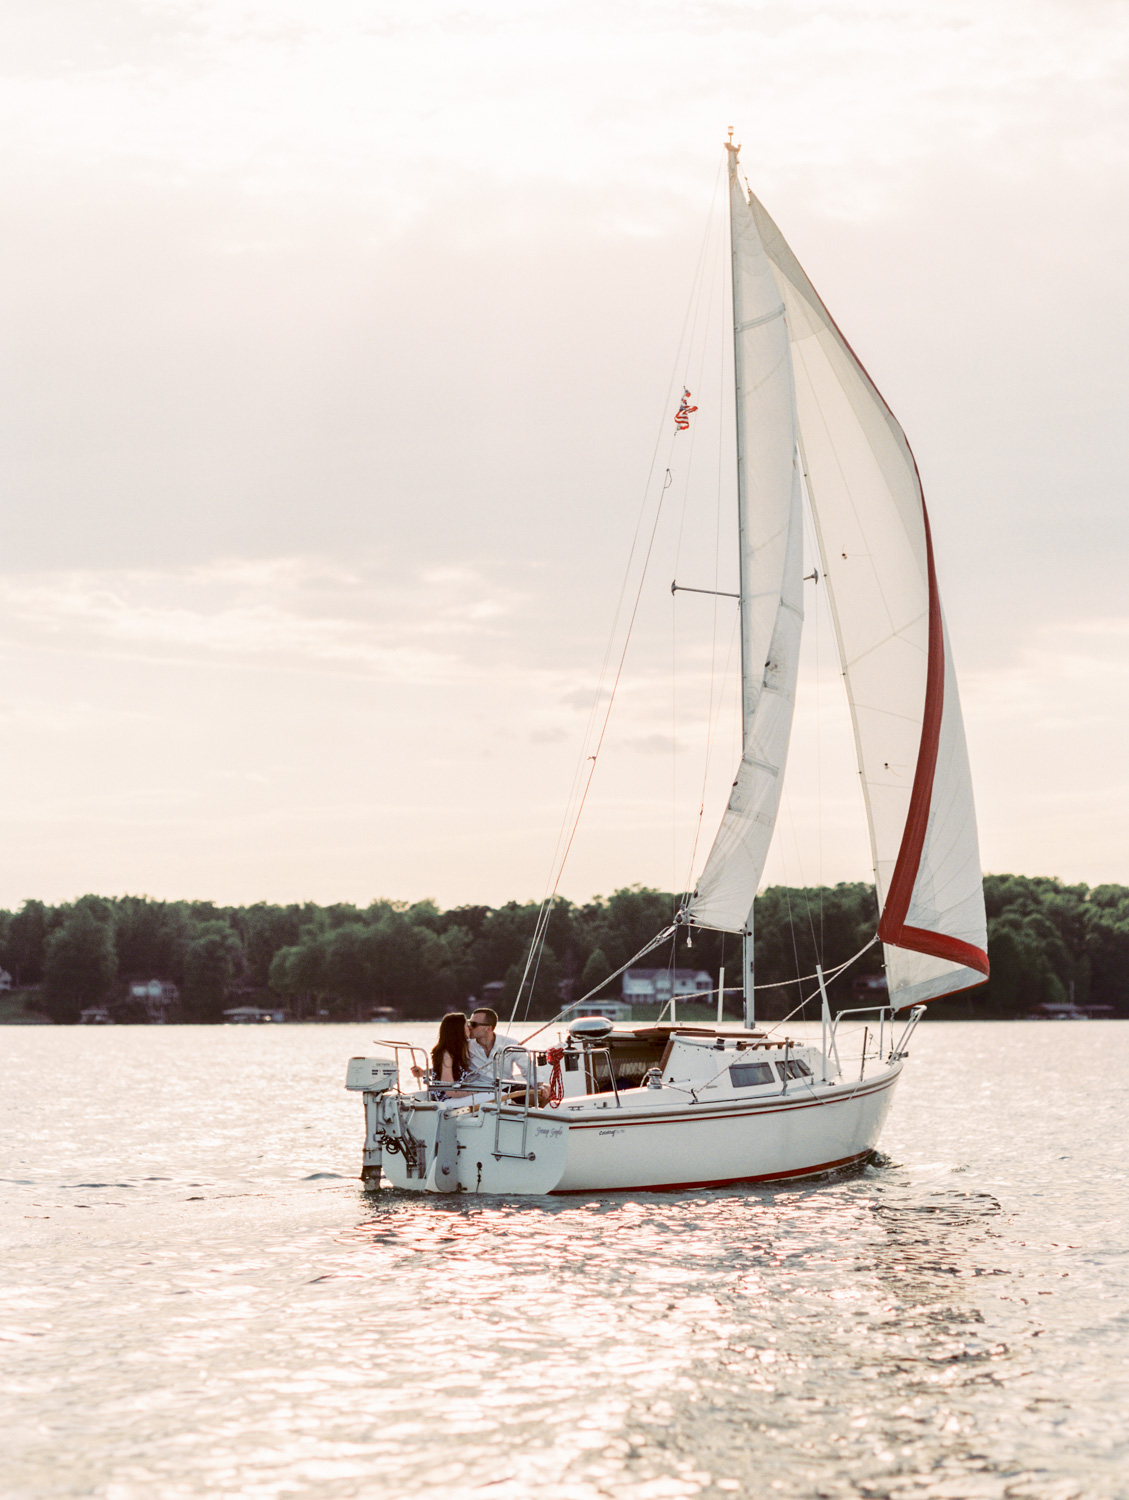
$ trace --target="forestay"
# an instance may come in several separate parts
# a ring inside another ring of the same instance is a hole
[[[801,482],[797,451],[796,406],[785,307],[748,200],[737,176],[735,147],[728,148],[732,242],[742,651],[743,755],[719,832],[687,910],[692,922],[733,932],[746,929],[775,824],[791,731],[803,615]]]

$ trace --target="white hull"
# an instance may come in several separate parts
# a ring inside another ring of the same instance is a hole
[[[900,1060],[859,1083],[803,1086],[748,1102],[729,1101],[688,1105],[652,1102],[650,1089],[624,1091],[620,1103],[568,1104],[562,1109],[529,1109],[485,1104],[478,1111],[447,1114],[424,1096],[386,1096],[377,1136],[386,1142],[379,1162],[390,1186],[409,1191],[493,1193],[525,1195],[666,1190],[799,1179],[863,1163],[876,1147],[902,1066]],[[388,1140],[407,1137],[410,1149],[388,1149]]]
[[[793,1179],[840,1169],[865,1160],[876,1146],[902,1065],[900,1061],[885,1073],[853,1088],[818,1086],[754,1105],[702,1106],[673,1115],[663,1111],[636,1118],[643,1111],[623,1110],[613,1122],[603,1109],[598,1119],[580,1118],[569,1122],[566,1168],[552,1191],[557,1193],[646,1189],[659,1190]]]
[[[862,1030],[863,1050],[844,1069],[833,1025],[829,1050],[760,1032],[670,1025],[619,1029],[592,1020],[575,1023],[566,1046],[540,1055],[514,1045],[499,1060],[495,1090],[475,1103],[466,1095],[445,1102],[432,1091],[400,1092],[397,1063],[391,1059],[353,1059],[347,1085],[364,1093],[366,1120],[365,1177],[408,1191],[531,1195],[672,1190],[802,1179],[864,1162],[877,1145],[919,1013],[915,1011],[896,1042],[885,1021]],[[548,1061],[554,1066],[559,1107],[530,1107],[509,1098],[510,1084],[502,1078],[511,1053],[525,1058],[525,1076]],[[603,1025],[599,1038],[574,1033]]]

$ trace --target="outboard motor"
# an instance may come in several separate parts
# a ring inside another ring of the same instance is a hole
[[[398,1083],[398,1066],[395,1059],[355,1057],[349,1060],[345,1088],[351,1091],[363,1091],[366,1131],[361,1181],[371,1188],[379,1187],[382,1163],[378,1113],[380,1097]]]

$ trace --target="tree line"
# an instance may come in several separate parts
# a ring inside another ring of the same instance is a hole
[[[500,982],[505,1013],[517,1002],[519,1016],[543,1019],[556,1013],[564,999],[578,999],[625,964],[670,920],[678,903],[672,894],[636,886],[583,904],[558,899],[551,912],[535,973],[522,980],[540,908],[536,902],[440,909],[432,902],[221,907],[212,903],[88,895],[59,907],[28,899],[16,912],[0,911],[0,961],[31,1006],[59,1022],[75,1022],[86,1007],[106,1005],[117,1020],[143,1020],[142,1009],[129,998],[129,982],[159,978],[179,987],[178,1008],[169,1019],[215,1023],[233,1003],[283,1004],[294,1018],[363,1019],[377,1006],[393,1006],[408,1018],[429,1018],[463,1006],[489,982]],[[1112,1014],[1129,1016],[1129,887],[1068,885],[1052,878],[1003,875],[985,878],[992,977],[987,985],[934,1007],[934,1014],[1022,1016],[1049,1002],[1109,1007]],[[820,964],[832,969],[863,948],[874,934],[877,917],[873,887],[858,882],[819,888],[771,887],[757,899],[755,957],[758,983],[780,985],[757,1001],[760,1016],[777,1018],[791,1011],[813,986],[797,981]],[[739,940],[731,935],[683,929],[640,963],[707,970],[714,984],[723,964],[732,983],[740,982]],[[833,982],[832,1001],[843,1005],[857,976],[882,972],[881,948],[870,947]],[[618,978],[605,993],[619,994]]]

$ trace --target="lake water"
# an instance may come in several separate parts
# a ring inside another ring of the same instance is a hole
[[[187,1028],[3,1028],[0,1032],[0,1245],[0,1492],[6,1496],[165,1500],[193,1497],[481,1496],[496,1500],[759,1496],[1055,1500],[1129,1497],[1129,1199],[1125,1155],[1129,1094],[1129,1024],[922,1024],[883,1138],[884,1162],[859,1176],[817,1186],[551,1200],[430,1199],[359,1191],[362,1104],[342,1088],[347,1057],[370,1050],[371,1027]],[[432,1027],[382,1028],[429,1040]]]

